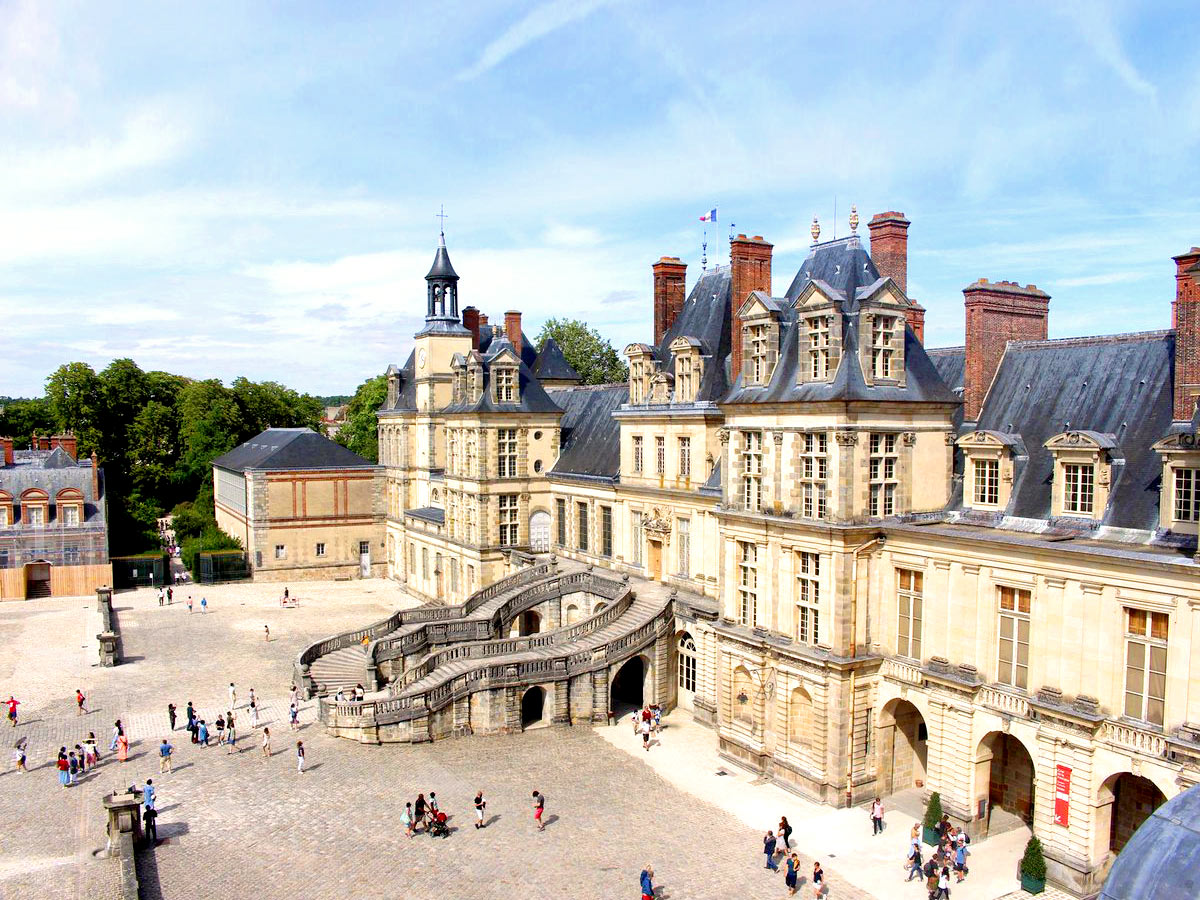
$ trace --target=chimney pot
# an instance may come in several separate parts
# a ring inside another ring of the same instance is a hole
[[[466,329],[471,332],[472,338],[472,349],[478,349],[479,345],[480,325],[480,312],[473,306],[469,306],[464,309],[462,314],[463,324]]]
[[[2,448],[2,457],[4,466],[10,466],[14,464],[14,440],[10,437],[4,437],[0,439],[0,448]]]

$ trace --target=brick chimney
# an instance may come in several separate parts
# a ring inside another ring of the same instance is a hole
[[[518,311],[507,311],[505,314],[505,324],[504,329],[507,335],[508,339],[513,345],[519,356],[522,348],[522,339],[521,322],[522,314]]]
[[[100,498],[99,464],[97,453],[93,450],[90,457],[92,465],[92,478],[93,502],[98,502]]]
[[[38,436],[38,450],[48,450],[52,449],[51,444],[51,439],[46,436]]]
[[[77,439],[73,434],[65,433],[50,437],[50,449],[54,449],[61,446],[73,459],[77,458]]]
[[[663,256],[652,266],[653,276],[654,346],[658,345],[669,330],[681,311],[685,300],[686,266],[679,258]]]
[[[487,314],[480,312],[479,315],[479,332],[481,336],[490,333],[489,318]]]
[[[874,215],[868,225],[870,233],[870,254],[877,270],[882,277],[890,277],[907,295],[907,231],[911,223],[900,211],[889,211]]]
[[[468,306],[462,311],[462,319],[464,327],[472,333],[472,348],[477,350],[479,346],[480,324],[480,314],[476,307]]]
[[[970,421],[977,421],[987,392],[1009,341],[1046,340],[1048,332],[1048,311],[1050,296],[1031,284],[1024,287],[1013,281],[989,282],[985,277],[963,289],[966,308],[964,394],[964,418]]]
[[[6,466],[10,466],[14,464],[14,442],[12,437],[0,437],[0,449],[3,453],[3,461],[2,465]]]
[[[1176,332],[1174,366],[1174,392],[1173,419],[1177,421],[1190,421],[1195,413],[1197,401],[1200,397],[1200,247],[1193,247],[1187,253],[1174,257],[1177,266],[1175,299],[1172,304],[1172,325]]]
[[[731,314],[731,376],[736,379],[742,369],[742,353],[743,349],[742,328],[738,312],[749,294],[754,291],[771,292],[771,270],[773,245],[767,242],[760,235],[749,238],[743,233],[730,241],[730,253],[732,305]]]

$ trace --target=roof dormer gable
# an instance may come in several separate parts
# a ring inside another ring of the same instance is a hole
[[[891,306],[903,309],[913,308],[916,304],[912,302],[891,277],[881,277],[871,284],[857,289],[855,293],[856,298],[860,304]]]
[[[511,344],[503,343],[494,354],[490,356],[488,361],[491,366],[504,365],[508,365],[519,366],[521,362],[520,358]]]
[[[778,318],[782,312],[784,306],[779,301],[760,291],[754,291],[749,294],[739,310],[738,315],[743,320],[768,316]]]
[[[814,279],[807,284],[797,297],[793,307],[797,309],[813,309],[838,304],[844,299],[840,292],[822,280]]]

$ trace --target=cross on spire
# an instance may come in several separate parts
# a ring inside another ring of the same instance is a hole
[[[440,210],[436,217],[440,219],[440,233],[444,236],[444,221],[447,217],[444,213],[444,204],[440,206]]]

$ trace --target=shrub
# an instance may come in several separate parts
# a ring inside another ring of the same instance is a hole
[[[940,799],[940,794],[935,791],[931,795],[928,801],[923,822],[924,827],[931,829],[935,829],[941,820],[944,813]]]
[[[1041,843],[1037,836],[1032,836],[1027,843],[1020,865],[1020,872],[1029,878],[1044,882],[1046,875],[1046,865]]]
[[[241,541],[222,532],[214,525],[205,528],[199,536],[184,540],[180,546],[181,560],[190,573],[194,581],[199,579],[198,563],[200,553],[242,549]]]

